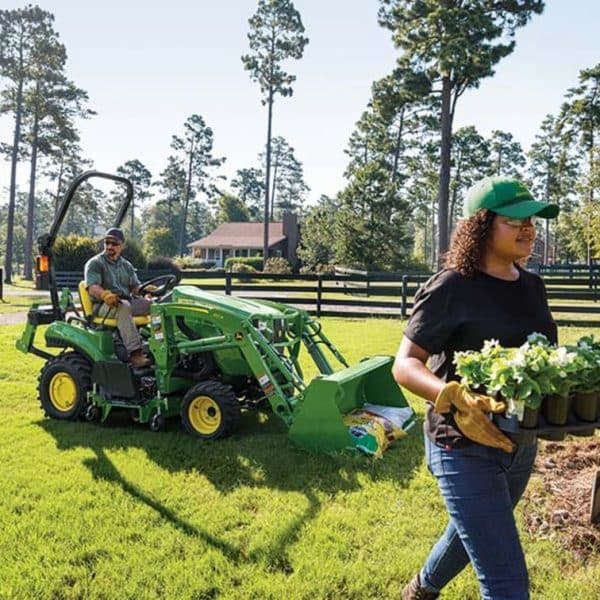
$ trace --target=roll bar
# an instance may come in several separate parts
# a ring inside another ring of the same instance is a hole
[[[55,216],[54,220],[48,232],[38,238],[39,255],[50,257],[48,274],[50,293],[54,316],[58,320],[64,317],[60,308],[56,285],[55,272],[52,257],[52,250],[59,230],[75,194],[80,185],[90,178],[96,177],[111,180],[126,186],[126,195],[118,211],[113,224],[114,227],[120,227],[133,197],[133,185],[127,178],[94,170],[84,172],[75,178],[68,188]]]

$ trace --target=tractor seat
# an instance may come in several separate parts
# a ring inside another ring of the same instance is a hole
[[[89,323],[97,325],[102,325],[110,327],[117,327],[117,320],[113,318],[106,318],[93,315],[93,304],[85,282],[82,280],[79,284],[78,288],[82,311],[83,311],[85,317]],[[133,316],[134,323],[138,326],[144,326],[149,324],[150,320],[149,315]]]

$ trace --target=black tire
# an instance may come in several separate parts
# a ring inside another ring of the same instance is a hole
[[[42,409],[47,416],[59,420],[76,420],[84,417],[87,401],[87,393],[91,388],[91,366],[87,359],[77,352],[70,352],[61,354],[49,360],[41,369],[38,384],[38,394]]]
[[[194,385],[184,396],[181,409],[181,416],[184,427],[192,435],[201,439],[218,439],[228,436],[238,428],[241,415],[240,405],[231,386],[214,381],[207,381]]]
[[[149,426],[150,430],[154,432],[158,432],[164,429],[166,422],[165,417],[161,414],[156,414],[152,416],[149,422]]]

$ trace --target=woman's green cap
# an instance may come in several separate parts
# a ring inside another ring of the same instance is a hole
[[[485,177],[467,191],[464,204],[464,217],[471,217],[479,210],[486,209],[501,215],[513,218],[526,218],[534,215],[544,218],[555,218],[559,212],[559,206],[542,201],[535,200],[525,185],[518,180],[501,176]]]

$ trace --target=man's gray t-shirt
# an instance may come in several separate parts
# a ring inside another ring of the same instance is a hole
[[[140,285],[140,282],[133,266],[129,261],[120,256],[116,261],[110,261],[104,253],[100,253],[88,260],[85,266],[84,273],[85,282],[87,287],[96,284],[117,294],[122,297],[129,297],[133,289]]]

